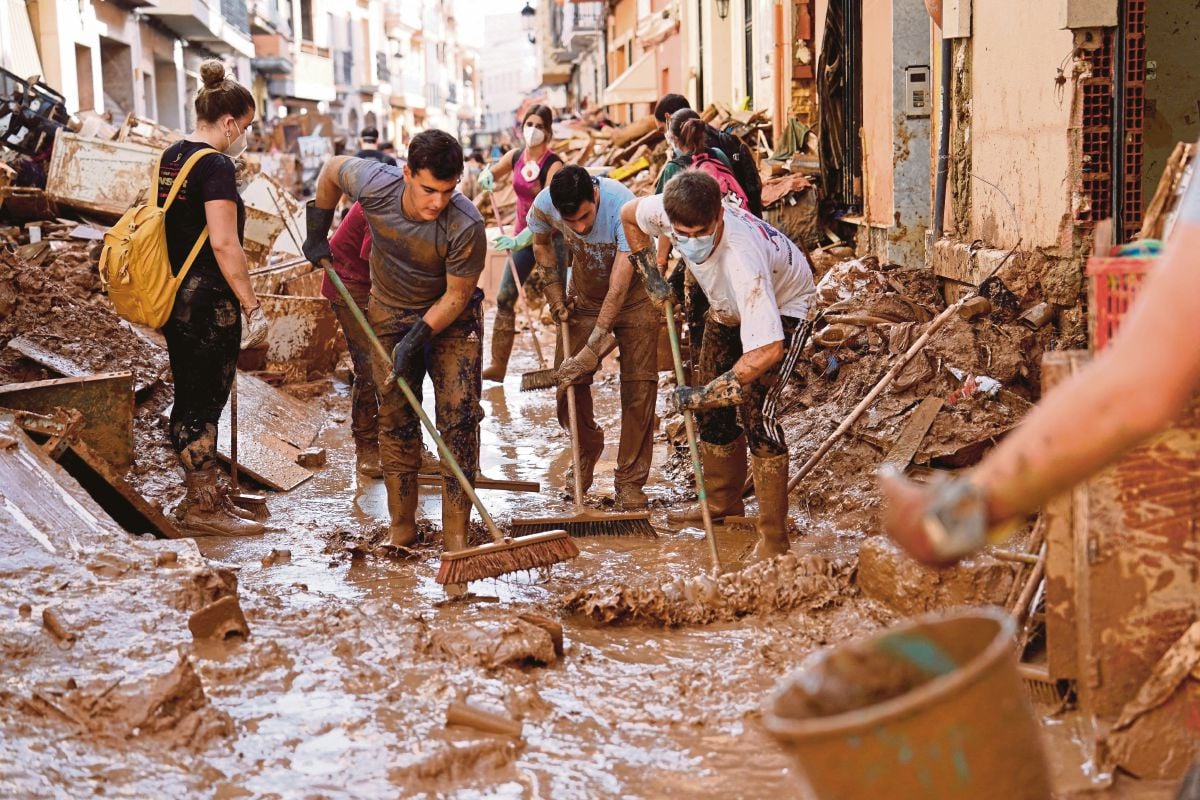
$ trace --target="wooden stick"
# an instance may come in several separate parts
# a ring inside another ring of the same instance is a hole
[[[460,725],[474,728],[484,732],[508,736],[520,739],[522,734],[522,725],[520,721],[509,719],[475,707],[462,702],[452,702],[447,709],[446,718],[446,725]]]
[[[992,556],[999,560],[1014,562],[1031,565],[1039,564],[1037,556],[1023,553],[1000,549],[991,552]]]
[[[1047,548],[1047,543],[1043,542],[1038,553],[1037,562],[1029,576],[1018,599],[1013,615],[1018,626],[1022,626],[1029,614],[1029,607],[1036,591],[1043,578]]]
[[[933,334],[937,332],[962,306],[971,294],[948,307],[932,321],[926,330],[910,347],[858,405],[847,415],[835,430],[809,458],[794,477],[788,482],[788,492],[793,491],[804,477],[814,468],[838,440],[873,403],[876,399],[896,378],[913,357],[923,350]]]

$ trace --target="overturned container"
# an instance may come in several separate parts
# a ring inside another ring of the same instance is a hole
[[[890,800],[1043,800],[1051,796],[1039,730],[1018,673],[1012,618],[997,609],[975,609],[950,615],[923,617],[818,653],[780,683],[766,703],[763,723],[798,764],[803,797],[818,800],[855,800],[886,797]]]

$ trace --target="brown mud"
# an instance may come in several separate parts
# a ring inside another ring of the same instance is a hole
[[[327,448],[328,464],[289,494],[269,495],[268,533],[254,538],[156,542],[115,534],[80,541],[74,558],[34,563],[36,543],[0,549],[0,795],[28,797],[103,795],[163,797],[760,797],[794,794],[791,762],[760,725],[761,704],[774,683],[818,648],[896,621],[896,612],[857,591],[857,546],[876,529],[877,500],[869,474],[920,392],[888,396],[792,497],[794,555],[739,573],[736,568],[755,541],[752,530],[720,529],[718,549],[735,574],[713,581],[702,530],[666,526],[665,508],[690,493],[690,469],[680,466],[676,445],[658,433],[647,494],[659,538],[579,538],[580,558],[545,571],[474,583],[468,600],[448,602],[435,580],[440,549],[440,490],[422,486],[418,514],[423,541],[404,553],[385,546],[387,507],[382,483],[355,476],[347,388],[340,382],[322,397],[329,420],[314,445]],[[537,366],[527,348],[517,348],[505,386],[484,389],[480,470],[491,477],[542,482],[540,495],[479,491],[497,520],[572,513],[562,483],[571,456],[568,439],[555,422],[554,392],[519,393],[520,374]],[[881,373],[884,353],[848,348],[837,380],[820,379],[814,368],[795,391],[785,422],[796,459],[802,459]],[[137,463],[131,476],[152,502],[170,505],[178,495],[175,470],[154,405],[169,403],[169,390],[153,393],[136,415]],[[593,385],[598,422],[610,433],[596,470],[593,502],[610,502],[620,416],[615,364],[608,364]],[[193,641],[188,617],[235,591],[250,635]],[[458,701],[522,724],[519,741],[446,722],[447,708]],[[42,611],[53,606],[78,641],[65,643],[42,630]],[[980,398],[972,398],[955,419],[992,432]],[[560,656],[552,632],[528,616],[535,614],[562,624],[565,646]],[[953,391],[958,382],[942,376],[921,391]],[[1064,734],[1060,761],[1078,757]],[[472,542],[484,535],[476,518],[471,525]]]

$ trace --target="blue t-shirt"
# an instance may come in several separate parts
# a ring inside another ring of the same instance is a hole
[[[551,199],[549,189],[542,190],[535,199],[527,217],[527,224],[534,234],[550,234],[556,231],[560,232],[571,256],[571,292],[582,309],[599,309],[608,290],[612,268],[618,252],[630,252],[620,217],[621,208],[636,196],[619,181],[601,177],[597,178],[599,197],[594,225],[588,233],[583,235],[576,234],[563,220]],[[635,272],[623,307],[628,308],[648,301],[641,279]]]

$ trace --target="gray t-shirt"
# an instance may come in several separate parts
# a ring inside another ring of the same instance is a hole
[[[446,291],[446,275],[468,278],[478,277],[484,269],[487,247],[483,219],[475,206],[459,192],[455,192],[448,206],[435,221],[410,220],[402,211],[402,195],[405,185],[402,169],[366,159],[352,158],[343,164],[338,173],[339,182],[343,190],[362,207],[372,235],[370,263],[372,297],[388,306],[410,309],[425,309],[433,305]]]

